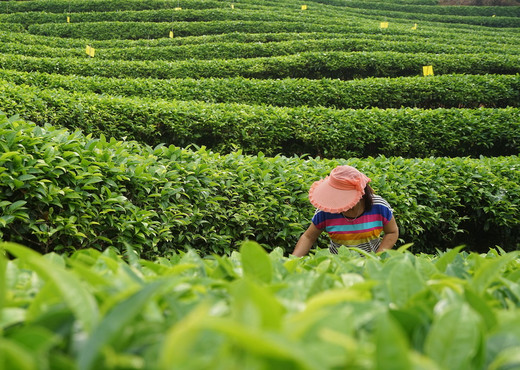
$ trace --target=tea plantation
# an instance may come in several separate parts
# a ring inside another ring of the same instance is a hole
[[[432,0],[281,0],[277,1],[157,0],[0,0],[0,241],[3,252],[0,259],[0,369],[511,369],[520,367],[520,278],[518,253],[520,238],[520,6],[443,6]],[[351,164],[372,178],[372,187],[393,206],[401,237],[394,250],[375,255],[347,249],[330,256],[325,236],[308,257],[288,256],[315,211],[307,200],[308,188],[338,164]]]

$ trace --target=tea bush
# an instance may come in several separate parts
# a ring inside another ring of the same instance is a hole
[[[387,199],[394,208],[403,241],[415,243],[414,251],[430,251],[439,245],[452,246],[463,241],[476,250],[496,245],[514,249],[520,241],[519,227],[520,159],[516,156],[478,159],[456,158],[405,159],[380,157],[363,159],[335,160],[304,159],[296,157],[245,156],[239,151],[226,155],[212,153],[203,148],[193,150],[162,146],[151,148],[135,142],[99,139],[47,125],[41,127],[18,119],[2,116],[0,136],[2,152],[0,156],[0,231],[4,240],[18,241],[42,252],[71,252],[77,249],[115,247],[121,251],[130,246],[148,258],[174,250],[196,248],[202,253],[226,254],[237,248],[240,242],[247,238],[256,240],[269,249],[280,247],[290,253],[301,233],[308,225],[314,211],[307,199],[308,189],[313,182],[326,175],[338,164],[352,164],[372,178],[375,191]]]
[[[150,261],[139,259],[130,249],[122,256],[111,248],[102,252],[90,249],[78,251],[67,257],[53,253],[42,255],[14,243],[0,243],[1,341],[0,351],[5,368],[78,370],[131,368],[196,370],[214,368],[244,368],[328,370],[341,368],[372,369],[394,367],[400,369],[490,369],[518,367],[517,345],[520,335],[517,330],[520,294],[516,288],[519,264],[518,253],[495,249],[483,254],[460,252],[460,247],[443,253],[413,255],[403,250],[362,257],[356,252],[342,249],[337,256],[321,250],[305,258],[285,258],[279,248],[268,254],[253,242],[248,242],[230,256],[209,256],[203,259],[193,251],[175,254]],[[16,257],[7,261],[3,255],[4,250]]]
[[[45,90],[21,85],[0,84],[0,104],[8,114],[19,114],[23,117],[41,124],[50,123],[73,128],[80,128],[90,133],[138,140],[153,146],[162,143],[186,146],[190,144],[203,145],[218,152],[227,153],[238,148],[251,155],[261,151],[268,155],[284,154],[290,156],[294,154],[336,158],[356,156],[361,157],[380,155],[410,157],[504,155],[516,154],[520,152],[519,108],[469,110],[465,109],[446,109],[426,110],[410,108],[388,109],[339,110],[320,107],[301,107],[289,108],[232,104],[212,104],[190,101],[175,101],[128,98],[104,95],[73,93],[50,89]]]
[[[446,75],[423,77],[371,78],[346,81],[329,79],[314,80],[306,79],[258,80],[242,78],[173,79],[129,78],[117,78],[61,75],[36,72],[21,72],[10,70],[0,70],[0,79],[14,83],[30,85],[45,89],[52,88],[61,88],[75,92],[102,92],[108,95],[145,97],[170,100],[192,100],[213,103],[240,103],[256,105],[270,105],[283,107],[314,106],[359,109],[370,107],[387,108],[413,107],[430,109],[435,108],[468,108],[491,107],[499,108],[520,106],[520,75]]]
[[[220,78],[239,77],[264,79],[297,78],[308,78],[312,79],[333,78],[346,80],[355,78],[382,77],[417,76],[421,73],[424,65],[435,65],[437,74],[520,74],[520,55],[480,54],[466,54],[461,61],[461,55],[416,53],[411,54],[391,52],[335,52],[317,53],[309,52],[296,55],[264,58],[201,60],[169,62],[165,61],[126,61],[94,60],[71,58],[40,58],[15,55],[0,55],[0,67],[4,69],[14,69],[20,71],[34,71],[52,73],[107,77],[129,77],[136,78],[143,77],[167,79],[172,78],[203,78],[216,77]]]

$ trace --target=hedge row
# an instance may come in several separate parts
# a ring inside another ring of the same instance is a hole
[[[101,139],[49,126],[42,127],[12,118],[0,117],[1,152],[0,195],[0,237],[4,240],[21,242],[39,251],[69,252],[76,249],[93,247],[99,249],[112,245],[122,251],[129,245],[149,258],[172,250],[193,247],[204,253],[230,253],[245,238],[257,240],[269,249],[280,247],[289,253],[314,212],[307,199],[307,191],[312,182],[326,175],[338,164],[353,164],[373,179],[373,188],[393,206],[403,241],[415,243],[414,251],[433,251],[434,247],[446,248],[459,244],[463,240],[475,250],[484,250],[497,244],[508,250],[516,249],[520,240],[520,158],[516,156],[492,159],[447,158],[409,159],[384,157],[335,161],[281,157],[245,156],[238,152],[227,155],[214,154],[203,149],[191,150],[161,146],[154,149],[132,142]]]
[[[497,39],[497,33],[488,33],[484,30],[480,31],[476,39],[474,32],[462,32],[458,30],[434,30],[422,27],[412,32],[409,25],[405,28],[396,30],[393,26],[390,32],[381,32],[373,27],[364,31],[357,30],[353,40],[376,40],[382,43],[390,42],[416,42],[426,47],[430,44],[437,45],[444,52],[448,52],[444,45],[446,38],[450,38],[450,44],[455,51],[461,48],[475,48],[479,50],[496,50],[497,52],[509,54],[518,52],[519,47],[514,36],[504,30],[500,31],[501,38]],[[116,39],[94,41],[94,45],[99,49],[138,47],[144,48],[155,47],[168,47],[186,45],[198,45],[212,43],[252,43],[261,44],[288,41],[311,41],[327,39],[345,39],[345,33],[335,33],[326,30],[322,32],[236,33],[196,36],[176,37],[172,38],[164,37],[157,39],[122,40]],[[7,43],[22,43],[26,45],[34,45],[65,49],[78,48],[84,48],[86,42],[92,43],[92,40],[82,39],[67,39],[56,37],[48,37],[23,33],[0,32],[0,41]]]
[[[520,18],[514,16],[502,17],[492,17],[492,13],[486,16],[455,16],[451,15],[412,13],[400,11],[359,9],[359,10],[353,12],[367,16],[373,16],[388,17],[394,20],[398,20],[407,19],[418,22],[420,21],[449,23],[460,24],[474,25],[499,28],[502,27],[516,28],[520,26]]]
[[[47,0],[45,1],[8,1],[5,6],[0,7],[0,13],[37,12],[57,13],[78,12],[95,12],[101,9],[105,11],[117,11],[163,9],[173,9],[179,6],[177,1],[148,0],[144,2],[139,0]],[[182,0],[183,7],[197,9],[228,7],[229,5],[221,1],[217,1],[207,0],[203,1],[195,0]]]
[[[90,92],[116,95],[188,101],[194,100],[212,103],[239,103],[255,105],[269,105],[290,107],[303,106],[318,106],[359,109],[371,107],[386,108],[416,107],[421,108],[439,108],[516,107],[520,106],[520,75],[445,75],[425,77],[371,78],[347,81],[326,79],[316,80],[303,79],[255,80],[242,78],[216,79],[145,79],[89,77],[52,74],[33,72],[20,72],[0,69],[0,79],[20,85],[24,84],[43,88],[61,88],[75,92]]]
[[[310,33],[238,33],[211,35],[179,37],[173,38],[148,39],[130,40],[95,40],[95,46],[101,48],[113,48],[142,47],[146,48],[151,47],[163,47],[187,45],[198,45],[207,43],[222,42],[253,43],[265,43],[298,40],[314,40],[334,38],[344,38],[345,34],[318,32]],[[93,40],[81,39],[66,39],[55,37],[49,37],[24,33],[4,32],[0,32],[0,41],[7,43],[18,43],[22,42],[28,45],[37,45],[55,48],[71,49],[72,48],[83,48],[86,42],[90,42]],[[382,33],[369,35],[367,34],[358,35],[366,38],[372,38],[381,39],[386,36]],[[408,40],[408,35],[394,35],[391,39],[398,40]],[[442,41],[439,37],[435,41]]]
[[[348,5],[349,8],[355,8],[368,9],[403,12],[403,13],[436,14],[445,16],[449,15],[470,16],[475,16],[490,17],[495,14],[498,17],[520,17],[520,7],[510,6],[440,6],[436,4],[425,5],[409,4],[399,4],[394,1],[390,2],[378,1],[361,1],[349,0]],[[340,5],[344,6],[348,3],[334,1],[333,5]],[[321,3],[329,4],[331,0],[316,0]]]
[[[461,54],[468,53],[474,54],[490,50],[488,45],[470,45],[466,44],[452,45],[430,42],[426,44],[415,41],[402,41],[348,38],[339,38],[337,39],[302,40],[262,43],[215,42],[195,45],[191,44],[156,47],[136,47],[114,48],[96,48],[96,59],[111,60],[164,60],[221,59],[248,58],[282,56],[291,55],[304,52],[331,52],[336,51],[347,52],[366,51],[364,52],[386,51],[409,53]],[[85,41],[81,47],[74,48],[52,47],[41,45],[27,45],[16,42],[0,44],[0,52],[11,54],[39,57],[85,57]],[[504,45],[493,50],[497,53],[500,49],[505,54],[520,55],[520,48],[512,48]]]
[[[266,106],[252,106],[233,104],[215,104],[116,97],[104,95],[73,93],[50,89],[46,90],[3,83],[0,87],[0,105],[7,114],[19,113],[22,117],[40,123],[46,122],[72,128],[80,128],[87,132],[120,138],[136,139],[151,145],[163,143],[185,146],[191,144],[204,145],[216,151],[224,153],[240,148],[247,153],[263,152],[269,155],[281,153],[286,155],[307,154],[333,158],[356,156],[363,157],[381,154],[406,157],[503,155],[518,154],[520,150],[520,108],[496,109],[448,109],[426,110],[408,108],[383,110],[379,109],[353,110],[340,110],[316,107],[282,108]]]
[[[358,17],[359,21],[336,24],[322,23],[313,23],[306,16],[302,16],[300,21],[290,22],[264,21],[223,21],[201,22],[142,22],[101,22],[79,23],[50,23],[30,25],[27,29],[31,34],[64,38],[87,38],[93,40],[107,40],[116,39],[121,40],[146,39],[168,37],[169,31],[173,28],[175,35],[182,37],[191,36],[220,34],[237,32],[252,33],[309,32],[322,32],[351,34],[366,33],[379,34],[383,32],[387,34],[408,35],[418,33],[411,29],[412,23],[402,24],[393,24],[391,28],[384,31],[380,29],[380,23],[377,19],[369,20],[363,17]],[[475,39],[475,35],[472,29],[445,31],[438,27],[421,27],[420,36],[437,37],[442,34],[443,37],[453,36],[454,40],[460,37]],[[496,40],[496,34],[484,30],[478,33],[478,39],[485,41],[492,41]],[[507,35],[515,37],[515,32],[503,32]]]
[[[55,23],[35,24],[28,26],[27,30],[30,34],[67,38],[87,38],[93,40],[126,39],[145,39],[167,37],[171,29],[179,37],[218,34],[238,32],[254,33],[303,32],[325,32],[342,33],[365,32],[372,29],[374,33],[381,32],[377,20],[370,25],[357,25],[348,23],[343,25],[317,24],[307,21],[303,18],[298,22],[258,21],[223,21],[201,22],[164,22],[160,23],[152,22],[101,22],[79,23]]]
[[[20,24],[12,23],[1,23],[0,21],[0,31],[5,32],[3,31],[16,32],[24,32],[25,30],[24,26]]]
[[[0,56],[0,68],[27,71],[107,77],[142,77],[167,79],[174,78],[241,77],[262,79],[291,78],[308,78],[312,79],[335,78],[347,80],[355,78],[378,77],[416,76],[422,73],[423,65],[433,65],[435,74],[520,74],[520,56],[492,54],[460,54],[456,55],[415,53],[411,54],[391,52],[333,52],[313,53],[309,52],[296,55],[266,58],[233,59],[227,60],[201,60],[170,62],[164,61],[118,61],[98,60],[85,56],[85,59],[67,58],[39,58],[5,54]]]
[[[233,10],[229,6],[224,9],[219,4],[219,8],[199,9],[184,9],[180,11],[169,9],[146,10],[136,11],[119,11],[105,12],[101,11],[80,13],[58,13],[30,12],[6,14],[0,14],[0,22],[22,24],[26,27],[33,24],[56,23],[65,23],[68,15],[71,23],[102,22],[197,22],[241,20],[246,21],[273,21],[288,22],[301,21],[302,15],[300,11],[296,11],[290,14],[271,8],[247,9]],[[312,17],[305,17],[305,19],[313,23],[320,21],[334,23],[339,22],[339,17],[332,15],[325,21],[324,16],[313,12]]]

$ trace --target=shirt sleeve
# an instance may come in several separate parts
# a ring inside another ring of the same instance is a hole
[[[383,220],[383,224],[385,225],[392,219],[393,215],[393,211],[391,207],[388,202],[384,199],[380,197],[377,197],[375,201],[375,202],[374,206],[378,207],[378,213],[382,216]]]
[[[318,229],[323,230],[325,227],[325,223],[326,219],[325,214],[324,212],[317,209],[312,219],[312,222]]]

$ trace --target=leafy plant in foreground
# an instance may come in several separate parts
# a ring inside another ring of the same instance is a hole
[[[41,369],[218,369],[241,368],[278,369],[335,369],[344,368],[369,369],[493,369],[520,365],[515,352],[520,344],[518,316],[520,297],[518,286],[519,253],[490,250],[484,254],[461,252],[459,248],[431,255],[406,253],[406,247],[377,255],[342,249],[336,256],[323,249],[303,258],[283,257],[280,248],[267,254],[257,243],[246,242],[230,256],[209,256],[203,259],[191,250],[152,261],[139,259],[130,248],[123,257],[110,248],[104,251],[81,250],[66,258],[53,253],[42,256],[18,244],[4,243],[0,246],[15,259],[0,258],[1,360],[6,368]]]

